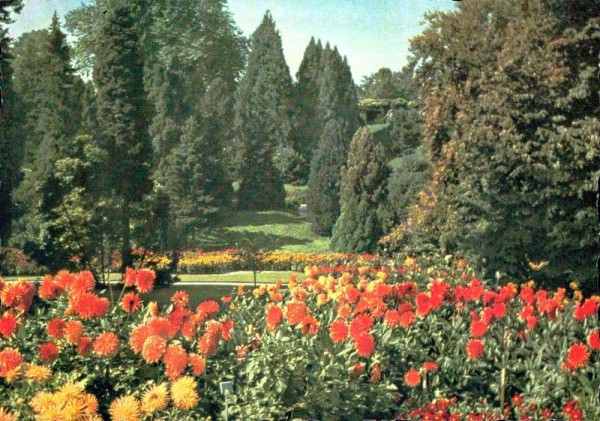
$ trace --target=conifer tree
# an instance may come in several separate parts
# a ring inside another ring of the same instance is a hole
[[[347,164],[342,171],[340,201],[341,213],[332,230],[332,249],[341,252],[353,252],[357,253],[372,252],[376,250],[378,241],[384,231],[385,219],[385,202],[387,194],[387,182],[389,175],[385,150],[381,144],[377,142],[367,128],[361,128],[355,134],[350,145]]]
[[[323,48],[320,41],[316,42],[313,36],[305,50],[303,58],[296,76],[297,81],[294,87],[294,101],[295,105],[293,135],[294,148],[298,153],[300,159],[297,176],[300,181],[305,183],[308,178],[313,151],[318,142],[323,126],[322,119],[317,114],[319,91],[319,80],[321,72],[321,59]]]
[[[83,83],[75,74],[70,64],[70,50],[66,42],[66,36],[61,30],[58,18],[55,13],[49,31],[39,33],[37,38],[43,41],[37,48],[42,71],[32,74],[37,85],[35,89],[23,89],[24,97],[29,116],[30,130],[23,132],[29,136],[25,141],[28,159],[23,167],[25,176],[15,195],[22,213],[18,221],[19,235],[15,240],[30,250],[36,259],[49,266],[66,264],[70,256],[66,254],[73,249],[67,245],[66,232],[70,227],[56,224],[65,196],[69,194],[69,188],[60,185],[60,176],[56,168],[57,162],[70,155],[72,147],[71,142],[81,128],[81,101],[79,97],[82,91]],[[21,87],[31,86],[31,81],[22,81],[23,75],[20,71],[15,81]],[[68,185],[74,187],[81,180],[77,180]]]
[[[20,11],[23,3],[19,0],[11,0],[0,3],[0,54],[0,84],[1,88],[0,119],[0,174],[0,246],[6,243],[10,235],[13,210],[13,190],[18,180],[18,172],[23,152],[19,138],[19,133],[23,126],[22,113],[18,112],[22,104],[19,100],[13,85],[13,72],[11,61],[10,41],[7,29],[3,25],[12,22],[11,13]]]
[[[336,48],[332,49],[327,45],[322,54],[322,71],[319,87],[319,101],[317,112],[324,125],[316,150],[312,158],[308,183],[309,191],[309,216],[313,231],[321,235],[329,235],[339,215],[340,210],[339,206],[341,170],[346,163],[348,147],[354,133],[358,126],[359,118],[356,90],[347,61],[340,56]]]
[[[238,192],[238,208],[243,209],[271,209],[282,208],[285,203],[285,195],[281,170],[289,165],[279,159],[276,167],[275,152],[282,159],[290,148],[289,139],[291,128],[289,97],[292,83],[288,68],[283,55],[281,40],[271,14],[267,11],[262,22],[252,36],[251,49],[246,70],[238,89],[235,108],[235,135],[240,148],[239,169],[240,186]]]
[[[205,94],[203,103],[196,117],[190,117],[183,129],[180,143],[175,147],[167,159],[167,164],[164,176],[161,180],[169,200],[169,207],[176,232],[170,236],[175,238],[177,247],[184,245],[188,234],[193,234],[195,229],[204,228],[216,220],[224,207],[229,206],[233,192],[231,182],[228,178],[224,166],[222,139],[222,120],[227,115],[219,115],[219,111],[229,107],[219,103],[227,98],[222,95],[227,86],[217,78]]]
[[[150,171],[152,154],[151,144],[148,134],[148,111],[143,84],[143,62],[139,48],[139,34],[132,5],[118,5],[107,12],[102,27],[102,35],[96,53],[93,76],[97,91],[98,119],[101,130],[99,145],[105,154],[102,173],[105,184],[105,199],[112,202],[116,213],[110,216],[110,222],[116,229],[116,237],[120,243],[123,267],[131,264],[131,224],[136,206],[151,189]]]

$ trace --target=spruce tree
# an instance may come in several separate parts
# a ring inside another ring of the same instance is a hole
[[[43,70],[32,75],[37,86],[33,89],[23,89],[23,97],[28,101],[25,108],[28,112],[30,130],[24,132],[28,137],[25,141],[28,157],[23,167],[25,176],[14,197],[23,211],[18,221],[19,235],[15,239],[20,245],[26,247],[40,262],[49,266],[67,264],[69,257],[68,252],[74,250],[67,238],[68,225],[57,225],[65,198],[71,190],[65,185],[61,186],[60,175],[56,168],[57,162],[71,155],[72,146],[71,142],[81,128],[81,118],[82,104],[80,99],[83,83],[75,74],[70,64],[70,50],[66,42],[66,36],[61,30],[57,15],[55,13],[49,31],[40,33],[37,37],[43,42],[36,47],[39,61]],[[15,80],[21,88],[31,87],[31,81],[22,81],[23,74],[19,72]],[[80,180],[68,184],[73,188]]]
[[[346,163],[348,147],[354,133],[358,126],[359,118],[356,90],[347,61],[340,56],[336,48],[332,49],[327,45],[322,54],[322,71],[319,87],[319,102],[317,110],[317,114],[324,124],[315,153],[312,158],[308,183],[309,191],[309,217],[313,231],[321,235],[329,235],[340,213],[339,202],[341,170]]]
[[[291,125],[289,97],[292,83],[288,68],[283,55],[281,39],[271,15],[267,11],[262,22],[252,36],[251,49],[247,67],[238,89],[235,108],[235,134],[240,151],[239,164],[239,172],[240,186],[238,192],[238,208],[243,209],[255,209],[259,210],[283,208],[285,203],[285,194],[281,170],[288,165],[280,159],[276,167],[275,152],[282,159],[290,149],[289,140]]]
[[[105,184],[104,198],[111,202],[116,212],[110,218],[120,245],[123,268],[131,264],[131,223],[136,207],[150,190],[152,186],[150,175],[152,152],[148,131],[148,111],[143,84],[143,62],[139,46],[139,34],[132,5],[118,5],[107,12],[102,27],[102,36],[97,47],[93,74],[97,92],[98,120],[101,131],[99,145],[105,154],[102,173]]]
[[[387,195],[387,182],[389,175],[386,153],[382,145],[376,141],[367,128],[361,128],[355,134],[350,145],[347,164],[342,172],[340,201],[341,213],[332,230],[332,249],[336,251],[357,253],[372,252],[376,250],[378,241],[384,231],[385,219],[385,202]]]
[[[199,117],[190,117],[182,130],[181,140],[168,157],[165,173],[161,180],[164,184],[164,189],[169,199],[169,207],[176,232],[169,236],[175,238],[177,247],[184,245],[188,235],[198,228],[204,228],[216,221],[224,207],[229,206],[233,192],[231,182],[228,178],[224,166],[222,139],[222,118],[227,116],[219,115],[219,111],[228,107],[218,103],[224,99],[222,92],[228,88],[218,78],[207,91],[201,108],[198,113]]]
[[[316,42],[312,37],[306,49],[296,77],[297,82],[294,87],[294,102],[295,106],[294,115],[293,139],[294,147],[298,152],[300,160],[297,175],[298,181],[306,183],[310,170],[310,164],[313,152],[323,128],[323,121],[317,113],[319,92],[319,80],[321,72],[321,59],[323,48],[320,41]]]
[[[17,111],[22,107],[13,85],[13,72],[11,62],[10,40],[8,36],[8,30],[2,25],[0,31],[0,127],[3,127],[0,131],[0,247],[7,242],[11,232],[11,225],[13,213],[13,201],[12,196],[14,187],[18,181],[18,173],[23,151],[19,136],[23,124],[22,113]],[[19,0],[11,0],[0,3],[0,24],[12,23],[11,13],[20,11],[23,3]]]

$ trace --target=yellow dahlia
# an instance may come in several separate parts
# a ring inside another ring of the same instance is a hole
[[[143,394],[141,400],[141,409],[143,413],[148,414],[152,414],[155,412],[165,409],[168,403],[169,399],[167,385],[166,383],[163,383],[159,385],[153,385],[146,390]]]
[[[112,421],[141,421],[140,405],[138,401],[135,397],[128,395],[122,396],[113,401],[110,406],[109,411]]]
[[[197,386],[197,382],[190,376],[185,376],[180,378],[171,384],[171,395],[174,405],[185,410],[188,410],[198,405],[199,397],[196,390]]]
[[[73,398],[63,404],[62,409],[62,416],[65,421],[75,421],[80,420],[84,416],[86,412],[86,408],[85,404],[82,399],[78,398]]]
[[[30,364],[26,367],[25,373],[25,377],[30,380],[37,382],[42,382],[50,378],[52,373],[51,369],[45,366]]]
[[[56,394],[57,400],[60,402],[66,402],[72,399],[79,399],[83,397],[84,391],[84,382],[68,382],[63,385]]]
[[[34,412],[39,413],[43,412],[47,408],[53,407],[56,403],[56,399],[55,395],[49,392],[40,391],[32,398],[29,404],[34,411]]]

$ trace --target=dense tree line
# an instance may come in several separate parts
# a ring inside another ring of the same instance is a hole
[[[548,266],[534,276],[539,279],[554,283],[572,277],[589,283],[593,277],[597,230],[594,213],[595,185],[598,174],[598,133],[599,81],[596,75],[599,44],[600,3],[596,0],[569,1],[517,0],[460,2],[455,12],[430,14],[428,28],[412,41],[417,83],[421,86],[424,119],[423,140],[435,172],[427,189],[423,190],[420,203],[390,237],[397,247],[418,250],[425,244],[444,252],[458,252],[480,263],[489,276],[507,274],[511,276],[530,275],[540,261],[549,261]]]

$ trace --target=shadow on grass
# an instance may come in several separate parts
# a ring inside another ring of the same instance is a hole
[[[254,211],[241,211],[226,215],[223,219],[222,225],[229,227],[254,226],[258,226],[284,224],[297,224],[306,223],[305,219],[290,212],[282,211],[264,211],[260,212]]]
[[[290,245],[304,245],[313,242],[308,239],[303,239],[296,237],[284,235],[269,234],[260,231],[256,232],[248,231],[235,231],[224,228],[215,228],[203,233],[197,240],[203,250],[221,250],[227,248],[234,248],[249,247],[254,249],[275,250]]]

